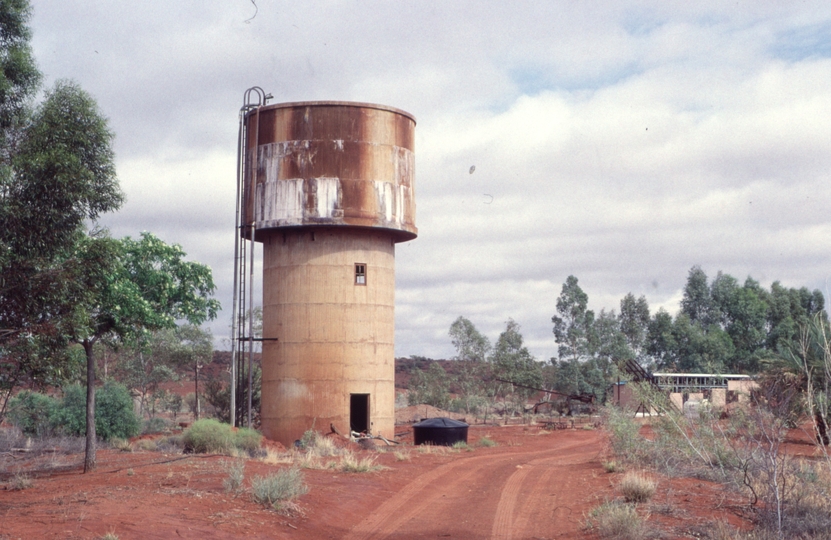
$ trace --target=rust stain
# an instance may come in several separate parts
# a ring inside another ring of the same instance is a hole
[[[248,173],[245,194],[245,212],[248,221],[255,221],[258,231],[286,227],[333,225],[379,228],[392,232],[397,242],[416,237],[415,208],[414,117],[402,111],[378,105],[337,102],[305,102],[274,105],[260,108],[257,114],[249,113]],[[294,204],[295,196],[299,197],[300,205]]]

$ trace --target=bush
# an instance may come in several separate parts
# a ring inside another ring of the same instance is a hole
[[[133,408],[133,402],[129,392],[125,386],[118,383],[108,381],[95,392],[95,423],[97,436],[104,440],[108,440],[115,437],[126,439],[137,435],[140,431],[141,423]],[[78,385],[73,385],[64,389],[64,396],[59,407],[54,414],[53,423],[68,434],[80,436],[86,433],[86,389]]]
[[[74,436],[84,436],[86,429],[86,389],[77,384],[63,388],[64,394],[59,407],[55,412],[53,423],[67,434]]]
[[[234,439],[233,443],[236,448],[247,452],[252,455],[256,450],[260,448],[263,436],[260,433],[253,429],[247,428],[239,428],[234,435]]]
[[[244,475],[245,461],[241,459],[237,459],[237,460],[225,462],[224,466],[228,475],[222,484],[227,492],[236,492],[241,490],[244,479]]]
[[[229,454],[235,449],[245,451],[250,454],[259,448],[263,436],[253,429],[241,428],[236,432],[229,424],[225,424],[213,419],[202,419],[195,422],[183,435],[183,442],[186,451],[198,453],[220,453]]]
[[[17,427],[25,434],[31,436],[42,436],[50,434],[53,430],[52,420],[59,401],[49,396],[31,391],[23,391],[9,400],[8,409],[8,417],[11,423]]]
[[[10,480],[8,484],[7,489],[15,491],[24,490],[29,488],[33,486],[33,482],[27,475],[17,472]]]
[[[596,529],[598,534],[602,538],[612,538],[624,540],[636,540],[646,537],[646,526],[632,505],[608,502],[594,509],[589,518],[588,527]]]
[[[265,477],[255,477],[252,482],[252,497],[254,501],[264,506],[279,510],[281,503],[295,499],[308,492],[308,488],[304,481],[302,472],[295,466]]]
[[[97,435],[106,441],[114,437],[126,439],[138,435],[141,427],[141,423],[134,410],[133,401],[128,390],[124,385],[113,382],[106,382],[103,387],[96,390],[96,399],[95,422]]]
[[[145,434],[162,433],[167,430],[170,424],[166,419],[159,417],[154,417],[145,421],[142,432]]]
[[[493,440],[488,437],[488,436],[482,436],[477,443],[477,446],[484,447],[493,447],[497,446],[497,443]]]
[[[639,473],[631,472],[625,474],[618,487],[624,498],[627,502],[640,503],[648,501],[654,495],[656,488],[656,483],[652,480]]]
[[[213,419],[202,419],[193,423],[183,434],[183,440],[186,451],[197,453],[229,453],[233,447],[233,433],[232,428],[229,424],[225,424]]]

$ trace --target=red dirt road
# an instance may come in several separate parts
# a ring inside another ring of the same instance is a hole
[[[518,451],[509,447],[505,451],[478,455],[465,455],[439,466],[411,481],[352,528],[344,538],[352,540],[409,539],[442,537],[503,539],[573,537],[579,536],[583,512],[594,499],[592,484],[600,467],[601,433],[594,431],[581,431],[539,437],[541,444]],[[602,480],[595,488],[603,488]]]
[[[432,538],[481,539],[531,539],[594,538],[583,526],[592,508],[613,497],[621,473],[607,474],[603,469],[607,436],[602,430],[571,429],[547,433],[535,427],[470,427],[470,451],[429,450],[406,443],[387,452],[360,451],[360,457],[374,456],[387,470],[353,475],[330,469],[303,470],[310,492],[299,499],[301,514],[287,517],[253,503],[248,493],[225,493],[222,482],[228,477],[226,456],[188,456],[141,452],[99,451],[99,469],[90,475],[81,474],[82,455],[68,455],[71,465],[63,472],[53,472],[63,458],[47,455],[53,473],[33,476],[33,486],[23,490],[10,490],[10,477],[32,465],[23,459],[0,456],[0,540],[25,539],[96,539],[113,532],[120,540],[244,538],[249,539],[409,539]],[[747,527],[747,521],[741,517],[741,500],[724,493],[722,487],[698,480],[660,478],[654,505],[642,508],[669,538],[696,538],[716,520]],[[245,468],[246,487],[254,476],[266,475],[286,466],[248,459]],[[498,443],[497,447],[477,447],[477,443],[484,435]]]

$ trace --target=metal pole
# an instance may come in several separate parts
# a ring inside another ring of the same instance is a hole
[[[249,342],[248,375],[248,427],[252,428],[252,410],[253,378],[253,287],[249,286],[249,305],[248,326]],[[255,220],[251,225],[251,233],[250,247],[251,245],[249,276],[250,276],[250,283],[253,285],[254,257],[255,247]]]
[[[240,215],[241,195],[241,190],[243,179],[243,162],[245,131],[245,116],[244,107],[240,112],[240,123],[238,135],[237,162],[237,179],[234,236],[234,268],[231,337],[230,399],[229,413],[231,426],[236,426],[237,343],[238,312],[239,262]]]

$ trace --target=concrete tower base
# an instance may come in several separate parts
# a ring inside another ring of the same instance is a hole
[[[264,249],[263,306],[263,336],[278,336],[278,341],[263,342],[262,394],[270,399],[262,399],[261,424],[264,436],[288,446],[310,429],[327,432],[331,423],[341,432],[369,430],[374,434],[394,438],[394,238],[391,232],[367,228],[299,227],[269,231],[262,237]]]

